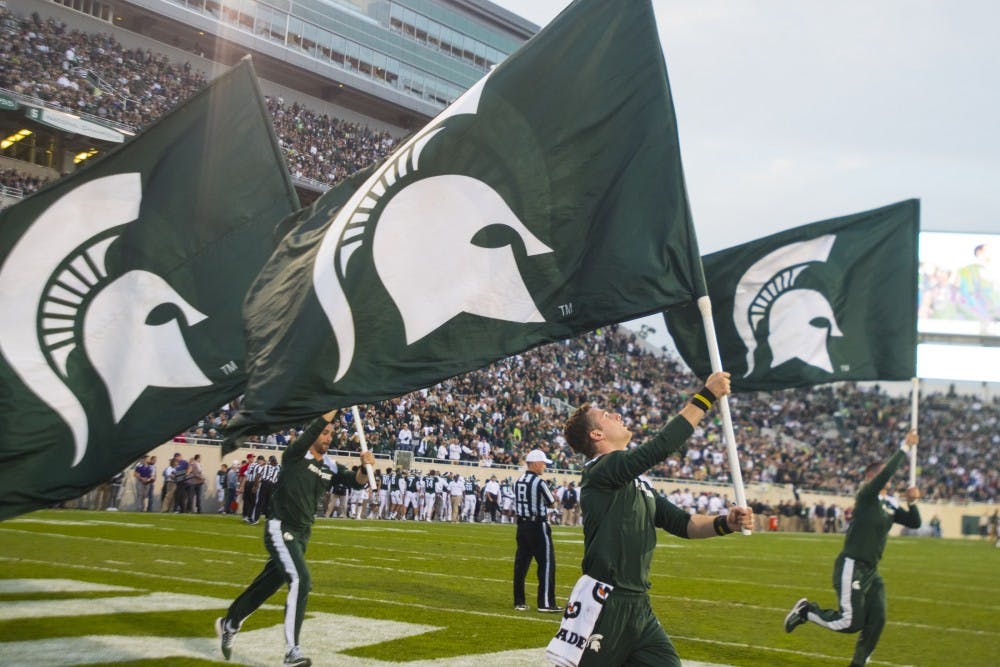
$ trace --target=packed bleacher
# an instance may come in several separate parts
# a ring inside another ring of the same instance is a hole
[[[14,191],[21,196],[26,196],[34,192],[43,186],[47,181],[44,179],[26,174],[13,169],[0,169],[0,186]]]
[[[577,470],[583,463],[565,444],[560,431],[568,409],[587,401],[620,411],[639,441],[673,417],[699,383],[677,360],[646,351],[636,335],[624,328],[611,328],[561,343],[550,344],[411,394],[364,409],[369,444],[376,453],[405,448],[426,459],[484,465],[518,464],[527,451],[540,446],[555,462],[554,468]],[[745,482],[789,483],[800,489],[853,495],[866,464],[887,458],[909,427],[910,400],[847,383],[779,392],[733,395],[730,399]],[[972,397],[933,395],[923,398],[921,415],[920,484],[926,499],[959,501],[996,501],[1000,495],[998,401],[985,405]],[[652,476],[679,480],[729,482],[728,466],[718,416],[706,429],[698,429],[682,451],[651,471]],[[184,437],[209,437],[222,429],[233,409],[232,405],[196,426]],[[294,437],[294,428],[256,440],[280,446]],[[344,433],[353,432],[345,412]]]
[[[312,111],[297,103],[289,105],[280,98],[267,97],[267,103],[277,136],[283,150],[289,171],[293,177],[306,178],[325,183],[333,183],[342,179],[359,169],[390,153],[395,143],[394,137],[385,132],[375,132],[364,126]]]
[[[205,76],[191,67],[189,63],[177,64],[150,50],[126,49],[112,35],[83,33],[69,28],[54,19],[43,19],[36,14],[24,19],[0,7],[0,88],[40,100],[53,107],[69,112],[86,114],[141,130],[208,84]],[[308,109],[297,103],[289,105],[280,98],[268,98],[267,103],[291,176],[331,184],[389,154],[395,142],[392,135]]]
[[[181,66],[170,63],[166,57],[148,50],[126,49],[111,35],[82,33],[52,19],[43,19],[36,13],[25,19],[0,8],[0,24],[4,39],[0,43],[0,87],[41,100],[66,111],[84,113],[141,129],[205,86],[206,78],[187,64]]]

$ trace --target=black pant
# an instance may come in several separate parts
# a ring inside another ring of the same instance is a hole
[[[486,511],[490,516],[491,522],[496,523],[499,509],[496,499],[489,497],[485,500],[485,507]]]
[[[262,515],[268,515],[268,510],[269,502],[274,484],[266,481],[261,481],[255,497],[254,504],[249,515],[250,521],[258,521]]]
[[[244,487],[243,496],[242,516],[247,520],[251,515],[256,498],[256,485],[252,482],[246,482]]]
[[[516,532],[517,548],[515,557],[513,589],[515,606],[526,604],[525,581],[532,559],[538,563],[538,581],[537,606],[544,608],[557,606],[555,599],[555,561],[550,526],[546,521],[532,521],[519,518]]]

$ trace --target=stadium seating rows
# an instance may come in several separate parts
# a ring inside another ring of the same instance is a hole
[[[560,430],[567,405],[575,406],[587,401],[619,410],[640,441],[674,415],[700,383],[676,359],[647,351],[643,343],[626,328],[612,327],[572,340],[546,345],[420,391],[364,408],[369,444],[375,451],[390,452],[402,446],[434,459],[439,444],[459,443],[465,460],[476,461],[485,449],[493,464],[517,464],[528,450],[541,446],[560,469],[578,469],[582,463],[564,443]],[[798,489],[852,495],[868,462],[888,458],[909,427],[909,398],[894,398],[876,388],[863,389],[851,383],[785,391],[734,395],[731,404],[745,482],[793,483]],[[926,499],[995,502],[1000,488],[997,457],[1000,450],[999,401],[984,405],[975,398],[935,394],[923,398],[921,412],[920,485]],[[650,472],[653,476],[681,480],[729,482],[729,477],[718,417],[707,428],[697,430],[685,449]],[[215,437],[238,406],[233,404],[195,425],[181,438]],[[281,445],[296,434],[291,429],[256,441]],[[400,445],[399,433],[405,424],[414,437],[410,445]],[[345,413],[344,430],[352,430]]]
[[[83,113],[127,125],[140,130],[205,86],[206,78],[187,63],[178,65],[149,50],[125,49],[112,35],[83,33],[66,27],[53,19],[44,20],[36,14],[24,19],[0,7],[0,88],[39,99],[54,107],[76,113]],[[391,135],[307,109],[298,104],[287,105],[281,98],[268,98],[267,103],[292,176],[331,184],[390,153],[395,141]],[[22,188],[26,195],[39,186],[18,185],[19,176],[3,174],[0,184]]]

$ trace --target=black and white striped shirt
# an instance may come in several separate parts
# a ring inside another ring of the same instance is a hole
[[[269,464],[262,467],[260,474],[260,480],[264,482],[277,483],[279,477],[281,466],[277,464]]]
[[[245,480],[249,483],[255,482],[259,480],[261,471],[265,466],[265,464],[253,462],[247,469],[245,473]]]
[[[518,518],[534,521],[545,521],[547,517],[547,510],[554,502],[554,497],[544,481],[533,472],[527,470],[514,484],[515,508]]]

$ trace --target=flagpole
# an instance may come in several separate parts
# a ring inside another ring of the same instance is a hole
[[[919,397],[919,393],[920,381],[918,377],[913,377],[911,381],[912,385],[911,396],[911,430],[918,431]],[[910,453],[909,487],[916,486],[916,475],[917,445],[914,445]]]
[[[360,450],[363,453],[369,451],[363,426],[361,423],[360,412],[355,404],[351,409],[356,429],[357,434],[359,438]],[[377,481],[371,464],[365,464],[366,471],[369,481],[369,485],[372,490],[377,490]]]
[[[723,423],[723,431],[727,449],[727,455],[731,477],[733,482],[735,499],[737,506],[747,509],[747,504],[731,415],[729,407],[728,396],[722,396],[718,402]],[[698,298],[697,303],[702,316],[712,369],[713,373],[723,371],[713,318],[710,297],[706,295]],[[750,535],[752,530],[745,528],[741,531],[745,535]]]

